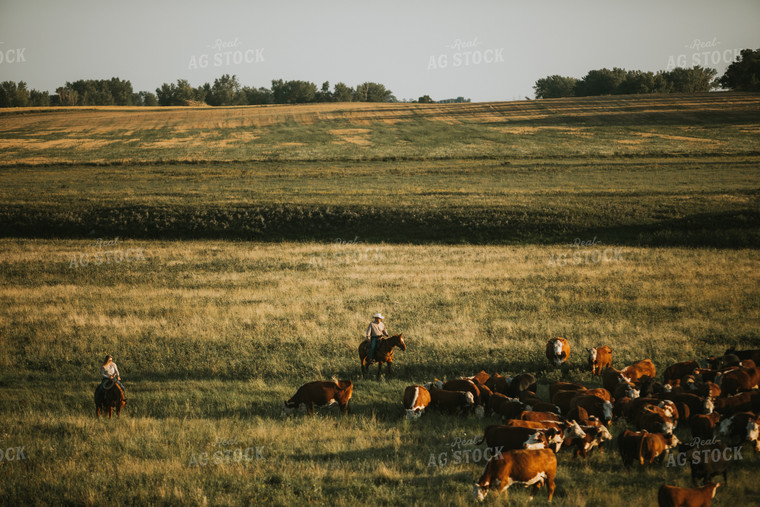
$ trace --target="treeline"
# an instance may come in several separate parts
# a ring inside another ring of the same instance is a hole
[[[713,69],[696,66],[690,69],[676,68],[670,71],[651,72],[629,71],[620,68],[591,70],[581,79],[570,77],[555,75],[537,80],[534,86],[536,99],[545,98],[577,97],[622,94],[679,93],[688,93],[707,92],[713,88],[714,79],[717,72]]]
[[[670,71],[646,72],[636,70],[628,71],[620,68],[591,70],[581,79],[563,76],[554,75],[537,80],[534,86],[535,98],[579,97],[603,95],[624,94],[672,93],[699,93],[721,88],[737,91],[760,91],[760,50],[743,49],[734,62],[730,64],[722,77],[715,79],[717,71],[711,68],[696,66],[689,68],[677,67]]]
[[[187,80],[181,79],[174,83],[165,83],[153,93],[144,91],[134,92],[130,81],[114,77],[108,80],[79,80],[58,88],[53,95],[35,90],[28,90],[25,81],[17,83],[10,81],[0,83],[0,107],[55,106],[177,106],[207,104],[211,106],[308,103],[323,102],[393,102],[398,101],[390,90],[380,83],[368,82],[352,87],[340,82],[331,88],[329,82],[324,82],[320,88],[310,81],[273,79],[271,88],[241,86],[236,76],[225,75],[213,81],[194,88]]]
[[[271,88],[241,86],[236,76],[224,75],[211,84],[206,83],[198,87],[192,87],[188,81],[182,79],[170,84],[165,83],[156,90],[158,104],[164,106],[185,105],[195,103],[205,103],[212,106],[238,105],[286,104],[325,102],[395,102],[396,98],[391,91],[381,84],[368,81],[353,88],[340,81],[331,88],[329,82],[324,82],[320,88],[314,83],[308,81],[294,80],[285,81],[281,79],[271,81]]]

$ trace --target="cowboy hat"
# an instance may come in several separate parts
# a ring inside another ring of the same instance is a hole
[[[373,317],[374,318],[384,319],[384,318],[381,313],[377,312],[379,313],[374,314]]]

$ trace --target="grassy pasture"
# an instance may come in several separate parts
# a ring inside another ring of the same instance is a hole
[[[729,345],[760,348],[760,177],[760,99],[750,93],[671,97],[624,97],[458,105],[354,104],[221,108],[8,110],[0,115],[0,449],[23,447],[25,459],[0,461],[0,504],[178,504],[465,505],[485,462],[465,462],[476,447],[467,442],[496,421],[429,414],[415,424],[402,420],[401,397],[405,385],[485,371],[538,373],[542,395],[548,382],[561,379],[597,384],[584,369],[583,348],[608,343],[615,349],[615,367],[649,356],[661,371],[671,362],[720,353]],[[655,505],[659,484],[689,485],[688,468],[657,466],[645,471],[623,471],[615,451],[593,456],[586,464],[562,452],[555,505]],[[341,420],[334,411],[309,418],[279,419],[279,405],[305,381],[336,376],[356,381],[351,416]],[[360,335],[374,311],[386,313],[391,331],[404,331],[410,348],[397,354],[394,379],[361,379],[356,351]],[[92,396],[100,360],[107,351],[116,356],[130,399],[121,420],[94,420]],[[747,447],[713,505],[750,505],[758,499],[758,459]],[[560,334],[574,347],[568,369],[550,369],[542,353],[547,339]],[[511,502],[525,504],[528,493],[512,487]],[[688,429],[678,428],[679,438],[689,440]],[[598,243],[577,247],[574,239]]]

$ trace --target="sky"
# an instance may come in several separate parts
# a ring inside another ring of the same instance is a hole
[[[740,48],[760,49],[760,0],[649,0],[627,1],[605,0],[469,0],[344,1],[340,0],[257,1],[135,0],[128,2],[109,0],[0,0],[0,81],[25,81],[29,88],[53,92],[68,81],[117,77],[131,81],[134,91],[154,91],[163,84],[185,79],[195,87],[226,74],[235,75],[243,86],[270,87],[273,79],[300,79],[320,84],[343,82],[352,86],[368,81],[383,83],[399,100],[414,99],[426,94],[437,100],[462,96],[477,101],[517,100],[533,96],[535,80],[555,74],[580,78],[592,69],[619,67],[653,72],[697,64],[712,67],[722,74]]]

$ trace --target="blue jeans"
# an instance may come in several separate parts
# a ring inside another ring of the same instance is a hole
[[[115,379],[106,379],[104,378],[98,388],[102,393],[104,390],[105,383],[109,380],[113,380],[116,384],[118,384],[125,396],[126,396],[126,390],[125,390],[123,385],[120,380]]]
[[[369,360],[374,360],[374,354],[376,346],[377,341],[379,337],[374,336],[370,338],[370,348],[368,356]]]

